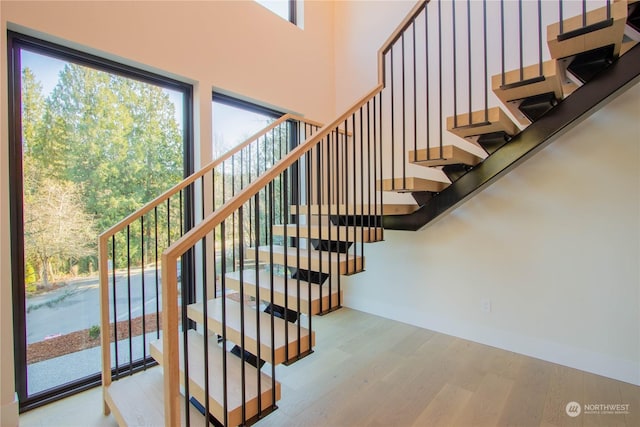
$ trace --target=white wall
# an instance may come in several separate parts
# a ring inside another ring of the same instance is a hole
[[[633,383],[640,384],[640,169],[640,101],[640,86],[636,86],[483,192],[435,224],[418,233],[385,231],[386,242],[365,246],[367,272],[347,278],[345,302],[347,306],[438,331]],[[347,24],[336,18],[336,39],[352,37],[345,49],[336,49],[336,81],[338,109],[356,98],[348,89],[375,83],[377,76],[371,64],[352,59],[372,57],[400,15],[409,10],[413,3],[379,2],[341,2],[336,7],[336,16],[342,16],[358,33],[340,27]],[[489,314],[481,310],[481,299],[490,299],[492,308]]]
[[[196,161],[207,162],[211,155],[211,93],[213,88],[287,111],[302,113],[315,120],[325,121],[334,117],[335,105],[333,30],[333,2],[305,2],[304,30],[288,23],[253,1],[213,1],[201,2],[127,1],[120,2],[5,1],[0,2],[1,24],[0,67],[1,71],[0,128],[0,349],[0,426],[14,425],[16,421],[13,378],[11,305],[9,204],[8,195],[8,127],[6,111],[7,101],[6,29],[18,30],[85,51],[192,83],[195,89],[195,115]]]

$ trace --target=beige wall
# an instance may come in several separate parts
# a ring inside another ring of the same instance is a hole
[[[483,343],[634,383],[640,384],[640,210],[640,123],[640,85],[635,87],[461,207],[419,233],[385,231],[386,242],[365,246],[367,272],[346,278],[346,306]],[[348,37],[348,43],[336,46],[336,104],[339,110],[376,82],[375,52],[400,18],[410,9],[414,2],[341,2],[336,5],[336,41]],[[482,312],[481,300],[490,299],[491,313]]]
[[[211,157],[211,92],[213,88],[287,111],[302,113],[313,119],[324,121],[333,118],[335,106],[333,36],[333,2],[306,1],[304,8],[304,30],[286,22],[253,1],[159,2],[142,1],[130,2],[65,2],[1,1],[2,39],[1,52],[6,52],[6,28],[19,30],[95,54],[192,83],[195,87],[196,159],[205,162]],[[6,53],[1,56],[2,80],[0,170],[0,297],[1,353],[0,426],[13,425],[9,417],[13,412],[13,386],[11,318],[9,224],[8,213],[7,133],[6,98]]]

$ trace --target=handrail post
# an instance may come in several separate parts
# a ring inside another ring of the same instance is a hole
[[[108,237],[101,236],[98,240],[99,281],[100,293],[101,339],[102,361],[102,376],[103,398],[103,411],[104,415],[108,415],[111,411],[106,402],[106,391],[112,382],[111,373],[110,333],[109,309],[108,266]]]
[[[180,380],[179,375],[180,361],[179,356],[178,317],[177,302],[178,298],[177,287],[177,257],[170,254],[165,251],[162,256],[162,300],[163,356],[164,403],[165,427],[179,426],[181,422],[180,405]]]

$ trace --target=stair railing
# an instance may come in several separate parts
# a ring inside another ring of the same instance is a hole
[[[161,324],[160,307],[160,284],[161,280],[160,257],[162,252],[192,227],[197,216],[205,217],[204,193],[211,194],[212,211],[240,191],[255,177],[287,154],[291,147],[290,141],[299,139],[311,134],[319,128],[320,123],[291,114],[285,114],[238,145],[229,150],[104,232],[99,237],[99,271],[101,310],[102,377],[103,387],[108,387],[112,380],[144,369],[155,363],[149,356],[148,345],[149,341],[160,337]],[[135,294],[140,295],[141,301],[135,301]],[[195,212],[198,203],[200,212]],[[136,287],[139,291],[131,292]]]
[[[311,287],[306,287],[308,295],[302,295],[301,276],[294,273],[303,271],[329,276],[320,291],[330,294],[341,291],[340,274],[351,274],[363,269],[363,242],[378,229],[379,213],[374,188],[364,184],[376,179],[380,139],[380,86],[376,88],[329,125],[324,126],[164,251],[162,257],[162,318],[165,325],[163,340],[163,362],[165,377],[165,408],[166,426],[180,423],[181,411],[179,406],[180,382],[194,366],[185,361],[195,360],[193,340],[202,341],[206,352],[213,351],[218,342],[206,333],[196,336],[186,332],[197,321],[196,331],[218,330],[223,350],[229,341],[240,347],[240,354],[250,351],[258,360],[265,359],[271,363],[271,376],[266,378],[260,370],[252,370],[253,378],[247,372],[248,366],[243,362],[239,388],[243,391],[241,415],[233,415],[230,366],[232,355],[222,352],[221,366],[209,366],[209,353],[196,358],[205,366],[198,371],[221,371],[223,377],[200,382],[205,386],[196,389],[193,382],[183,382],[184,414],[188,414],[189,400],[195,398],[224,425],[246,424],[253,417],[261,417],[274,407],[279,394],[275,371],[277,342],[286,341],[284,361],[289,362],[310,353],[313,341],[312,316],[308,315],[280,332],[273,327],[277,319],[273,311],[266,317],[261,313],[260,300],[274,301],[274,281],[279,278],[296,290],[297,301],[284,300],[284,311],[311,313]],[[193,315],[194,306],[187,303],[184,292],[179,286],[179,262],[186,254],[197,253],[219,259],[210,275],[205,262],[200,265],[202,275],[215,283],[201,288],[197,299],[201,312],[197,317]],[[267,288],[255,285],[255,312],[247,313],[247,277],[249,268],[263,270]],[[227,273],[236,272],[239,281],[237,298],[241,312],[239,319],[231,317]],[[320,245],[313,249],[313,239],[339,243],[348,235],[353,244],[341,250]],[[249,351],[245,341],[245,329],[256,328],[271,332],[257,335],[257,341]],[[223,388],[223,408],[212,408],[207,397],[217,387]],[[344,213],[355,213],[361,219],[357,222],[339,222]],[[302,221],[300,217],[308,214],[313,206],[317,207],[318,219]],[[239,323],[240,337],[226,336],[233,322]],[[207,310],[219,310],[220,325],[213,325]],[[283,239],[278,239],[274,232],[274,226],[283,226]],[[328,298],[325,311],[338,307],[332,298]],[[248,394],[260,396],[257,403],[246,403]],[[319,224],[326,227],[313,238],[313,227]],[[282,245],[289,246],[289,253],[282,257]],[[217,289],[219,297],[215,303],[211,289]],[[228,250],[232,242],[240,242],[235,248]],[[213,255],[206,250],[214,247]]]
[[[383,167],[383,178],[387,179],[386,190],[412,193],[421,206],[438,191],[416,194],[409,182],[410,178],[417,177],[449,183],[458,179],[470,170],[471,166],[451,165],[438,170],[422,168],[413,163],[441,160],[444,156],[443,147],[454,145],[464,148],[483,158],[491,154],[532,121],[519,111],[519,100],[499,97],[501,93],[522,91],[534,84],[551,86],[550,79],[560,76],[548,99],[541,100],[553,107],[578,84],[566,68],[572,57],[554,63],[547,42],[552,46],[556,37],[561,42],[568,42],[600,28],[620,28],[619,12],[626,9],[626,1],[523,1],[463,1],[445,1],[419,2],[386,43],[379,56],[379,74],[384,88],[382,96],[385,129],[383,133],[385,161]],[[473,129],[492,124],[492,108],[505,105],[518,127],[501,139],[496,134],[493,141],[479,141]],[[619,48],[617,44],[611,53],[614,58],[619,54]],[[451,133],[452,128],[465,139]]]

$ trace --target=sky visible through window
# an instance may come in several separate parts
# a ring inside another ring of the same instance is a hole
[[[258,3],[267,8],[279,16],[288,21],[290,20],[289,13],[289,0],[254,0]]]
[[[271,117],[255,112],[227,105],[223,103],[213,101],[213,125],[214,133],[213,144],[214,158],[219,156],[235,146],[243,142],[249,137],[265,127],[273,120]]]
[[[59,74],[68,62],[48,56],[32,52],[26,50],[22,50],[21,55],[21,62],[22,68],[27,68],[31,69],[38,80],[42,85],[44,98],[48,97],[55,87],[58,82]],[[181,129],[183,129],[183,119],[182,115],[183,107],[183,94],[177,91],[166,89],[162,90],[168,94],[171,101],[175,106],[175,119]]]

